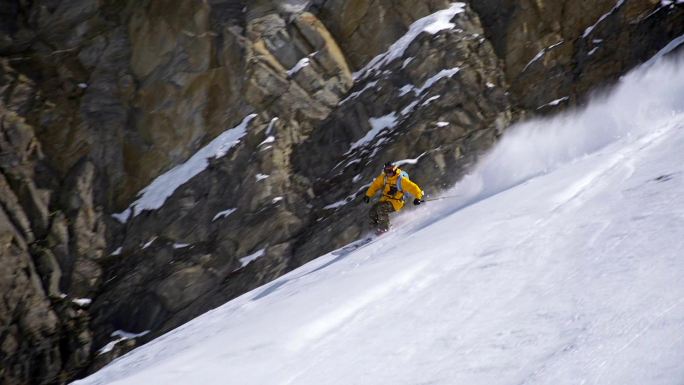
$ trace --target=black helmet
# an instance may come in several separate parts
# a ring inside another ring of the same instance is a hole
[[[393,175],[395,174],[398,167],[391,162],[386,162],[383,168],[384,173],[389,175]]]

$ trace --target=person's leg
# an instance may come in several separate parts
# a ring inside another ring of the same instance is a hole
[[[395,210],[390,202],[382,202],[377,205],[379,206],[377,210],[378,211],[377,218],[378,218],[376,227],[379,231],[384,232],[388,231],[390,228],[390,223],[389,214]]]
[[[372,205],[368,212],[369,216],[369,222],[371,227],[373,228],[377,228],[378,226],[380,214],[380,210],[381,204],[380,202],[376,202],[376,203]]]

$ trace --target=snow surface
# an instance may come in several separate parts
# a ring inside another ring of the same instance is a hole
[[[198,151],[184,163],[176,166],[170,170],[156,178],[138,194],[138,199],[131,204],[128,209],[112,216],[124,224],[131,216],[136,216],[144,210],[155,210],[161,207],[167,198],[171,196],[176,189],[204,170],[209,164],[208,159],[224,157],[230,149],[239,142],[246,133],[247,127],[256,114],[250,114],[244,118],[240,124],[224,132]]]
[[[442,196],[452,198],[431,202],[393,218],[394,230],[353,251],[337,250],[201,316],[130,353],[76,384],[81,385],[185,384],[298,385],[394,384],[543,385],[553,384],[680,385],[684,376],[684,258],[684,70],[683,61],[663,60],[625,76],[609,95],[593,100],[587,108],[543,120],[530,121],[510,128],[495,148],[464,179]]]
[[[440,31],[453,28],[456,25],[450,22],[456,14],[464,12],[465,3],[456,2],[451,4],[449,8],[439,11],[418,20],[411,24],[408,31],[399,39],[389,47],[387,51],[375,57],[363,68],[353,74],[353,79],[358,80],[375,71],[396,59],[402,57],[405,51],[409,46],[421,33],[426,32],[431,34],[435,34]]]

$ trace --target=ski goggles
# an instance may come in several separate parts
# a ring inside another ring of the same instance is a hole
[[[387,175],[394,175],[396,173],[396,169],[398,169],[394,166],[390,167],[385,167],[384,169],[384,173]]]

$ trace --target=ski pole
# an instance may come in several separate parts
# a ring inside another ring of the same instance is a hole
[[[455,198],[462,196],[460,195],[454,195],[450,196],[439,197],[435,198],[425,199],[422,201],[434,201],[446,199]]]

